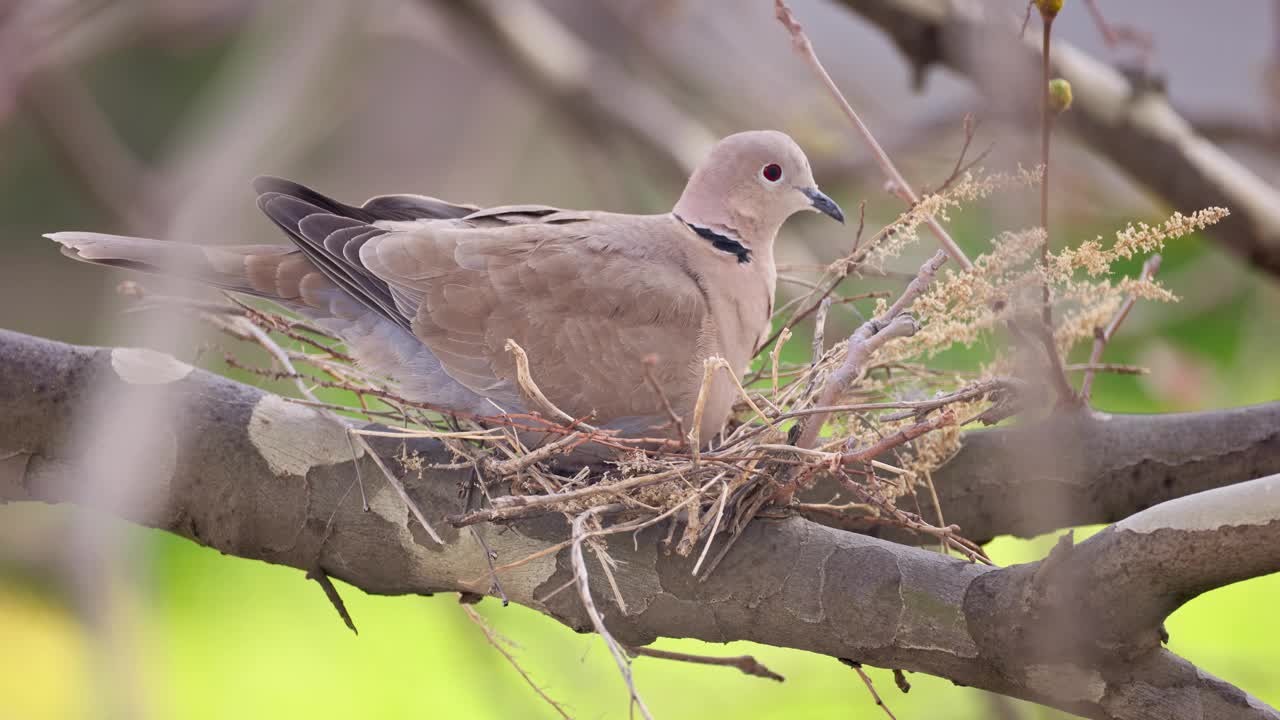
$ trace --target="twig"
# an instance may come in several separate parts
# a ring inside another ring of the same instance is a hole
[[[318,564],[306,573],[306,579],[315,580],[319,585],[348,628],[354,633],[358,635],[358,631],[344,602],[328,575]]]
[[[1051,36],[1053,23],[1058,11],[1051,2],[1036,0],[1042,19],[1042,34],[1040,108],[1041,139],[1040,158],[1042,171],[1040,187],[1040,224],[1044,232],[1044,239],[1040,247],[1040,266],[1047,272],[1050,242],[1049,224],[1050,182],[1051,169],[1050,162],[1051,139],[1055,113],[1051,88]],[[1052,293],[1048,276],[1041,279],[1041,296],[1040,321],[1042,326],[1036,334],[1047,356],[1050,382],[1054,385],[1061,403],[1066,403],[1076,400],[1066,377],[1062,359],[1053,340],[1053,316]]]
[[[533,680],[504,645],[480,614],[469,604],[462,604],[461,607],[471,621],[479,627],[489,644],[499,652],[518,673],[534,692],[547,703],[563,718],[571,720],[571,716],[565,711],[563,707],[543,691]]]
[[[1142,375],[1149,374],[1150,369],[1142,366],[1119,363],[1074,363],[1064,365],[1064,369],[1069,372],[1085,372],[1090,371],[1129,375]]]
[[[504,461],[489,461],[486,465],[486,470],[495,475],[504,476],[513,474],[556,455],[571,451],[589,441],[589,436],[576,432],[565,436],[553,442],[543,445],[532,451]]]
[[[1100,366],[1101,357],[1106,347],[1137,301],[1136,294],[1130,292],[1105,328],[1096,328],[1094,342],[1089,362],[1089,367],[1085,372],[1079,394],[1081,401],[1088,403],[1091,397],[1092,386],[1096,371]],[[1149,281],[1158,271],[1163,258],[1156,253],[1145,261],[1139,276],[1139,281]]]
[[[878,694],[871,679],[862,668],[861,663],[845,658],[840,658],[839,661],[843,664],[855,670],[866,686],[877,706],[881,707],[891,720],[897,720],[894,715]]]
[[[701,427],[707,399],[710,392],[711,384],[715,371],[721,366],[714,361],[720,359],[716,357],[709,357],[704,360],[703,376],[695,403],[692,421],[692,426],[689,432],[688,439],[692,456],[693,466],[696,470],[699,464],[702,440],[701,435]]]
[[[601,508],[595,507],[578,514],[572,522],[571,562],[579,596],[597,634],[602,637],[611,653],[628,688],[632,702],[646,720],[653,720],[649,710],[638,693],[633,680],[630,664],[620,646],[609,632],[592,599],[586,565],[582,551],[582,543],[585,538],[584,523],[595,515]]]
[[[1114,26],[1108,22],[1102,14],[1095,0],[1085,0],[1086,6],[1107,47],[1113,51],[1121,45],[1127,43],[1137,49],[1142,62],[1145,66],[1154,47],[1154,42],[1150,34],[1141,31],[1127,26]]]
[[[722,481],[722,490],[714,521],[706,540],[703,550],[691,571],[691,575],[697,575],[702,564],[706,558],[712,544],[718,531],[725,508],[729,493],[729,484]]]
[[[676,652],[641,646],[631,646],[626,648],[630,654],[697,664],[732,667],[736,668],[744,674],[783,682],[786,678],[774,672],[751,656],[747,655],[727,657],[704,656]]]
[[[872,516],[878,515],[878,509],[872,504],[848,502],[839,505],[828,503],[796,503],[791,506],[799,514],[816,513],[833,517],[846,518],[850,517],[849,513],[854,511],[865,513]]]
[[[849,339],[844,363],[831,376],[822,390],[816,404],[820,406],[830,406],[861,373],[868,358],[882,345],[892,339],[912,335],[916,328],[914,319],[902,313],[930,285],[938,269],[947,260],[947,255],[939,251],[923,264],[917,274],[896,302],[880,317],[863,324]],[[828,415],[818,414],[808,417],[794,445],[805,448],[812,448]],[[790,500],[785,495],[778,500]]]
[[[848,464],[868,461],[894,448],[902,445],[929,432],[951,425],[955,424],[955,416],[952,410],[948,409],[932,418],[902,429],[877,441],[871,445],[861,449],[840,454],[838,460],[841,464]]]
[[[778,338],[769,354],[771,371],[771,384],[772,394],[776,400],[779,388],[778,380],[779,376],[778,371],[779,359],[782,348],[788,340],[792,337],[792,331],[788,328],[783,328],[779,333]]]
[[[932,472],[926,468],[923,473],[928,491],[938,517],[937,525],[943,528],[947,526],[935,486],[932,479]],[[945,554],[946,552],[946,544],[942,543],[939,549]]]
[[[913,207],[919,204],[919,198],[834,82],[818,58],[807,35],[789,7],[784,0],[775,0],[776,17],[791,35],[794,47],[802,54],[838,103],[872,153],[881,169],[900,195]],[[973,269],[972,262],[932,215],[927,215],[926,223],[948,254],[965,270]]]
[[[657,355],[649,355],[644,358],[643,367],[646,382],[658,397],[668,417],[669,421],[676,432],[676,436],[682,439],[685,437],[682,420],[675,411],[664,391],[654,375],[654,369],[657,363]],[[775,381],[775,393],[776,391],[776,379]]]
[[[990,155],[995,146],[994,141],[973,159],[966,164],[965,160],[969,149],[976,134],[977,123],[972,113],[965,113],[962,120],[962,126],[964,137],[961,148],[952,171],[932,193],[940,193],[946,190],[962,176]]]
[[[571,427],[581,427],[593,431],[597,429],[581,422],[558,407],[545,396],[532,377],[527,354],[519,344],[513,339],[507,339],[505,349],[512,354],[516,364],[517,376],[517,381],[524,394],[537,405],[541,411],[546,413],[550,416],[569,423]]]
[[[951,403],[971,399],[1002,390],[1017,388],[1018,382],[1010,378],[1001,377],[982,381],[930,400],[914,401],[893,401],[810,407],[785,412],[772,419],[778,421],[815,414],[830,413],[861,412],[879,410],[907,410],[911,412],[882,416],[882,420],[890,421],[904,419],[911,415],[924,415]],[[1069,366],[1072,370],[1078,366]]]
[[[879,418],[886,422],[901,420],[911,416],[922,417],[949,404],[982,397],[988,395],[1009,392],[1016,392],[1019,388],[1019,382],[1010,378],[995,378],[975,383],[954,392],[937,397],[931,400],[897,403],[909,409],[902,412],[883,415]],[[887,406],[891,403],[881,403]]]
[[[893,669],[894,680],[897,686],[904,694],[910,692],[911,686],[904,673],[901,669]]]
[[[599,484],[577,490],[567,491],[546,495],[512,495],[495,498],[492,507],[461,515],[451,515],[448,520],[457,527],[467,526],[480,522],[490,522],[508,520],[530,514],[529,509],[542,509],[551,506],[580,500],[602,494],[616,493],[623,494],[631,490],[671,480],[681,476],[681,471],[673,469],[659,473],[632,478],[615,483]]]
[[[473,537],[480,545],[490,571],[492,590],[497,592],[501,600],[503,607],[509,606],[509,600],[497,576],[497,571],[494,561],[496,554],[490,547],[483,537],[474,526],[469,528]]]
[[[814,328],[811,346],[811,364],[815,366],[820,362],[824,354],[825,327],[828,313],[832,304],[832,298],[828,296],[823,298],[819,305],[814,321]]]

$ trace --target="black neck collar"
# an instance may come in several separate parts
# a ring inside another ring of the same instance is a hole
[[[745,264],[751,262],[751,250],[739,241],[709,228],[697,225],[687,221],[677,215],[676,217],[697,235],[711,242],[712,246],[719,251],[735,255],[739,264]]]

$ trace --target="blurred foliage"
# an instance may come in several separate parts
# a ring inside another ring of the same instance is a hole
[[[318,587],[294,570],[234,559],[165,534],[134,529],[128,532],[143,554],[146,582],[128,595],[136,599],[130,643],[137,666],[131,673],[152,716],[189,718],[554,717],[463,615],[454,596],[382,598],[340,587],[361,634],[348,632]],[[1140,308],[1106,355],[1110,362],[1150,363],[1157,370],[1151,377],[1101,375],[1094,390],[1098,408],[1120,412],[1156,412],[1260,402],[1280,396],[1276,357],[1280,347],[1280,292],[1201,238],[1169,247],[1161,276],[1185,301],[1167,308]],[[0,326],[81,342],[108,341],[92,314],[78,308],[110,286],[109,275],[65,262],[37,233],[72,226],[111,228],[109,222],[55,161],[23,116],[16,115],[0,126]],[[103,680],[97,669],[127,659],[104,656],[83,618],[39,571],[23,572],[0,544],[0,717],[32,720],[93,717]],[[658,718],[835,716],[872,718],[880,715],[854,673],[828,657],[742,643],[721,647],[691,641],[663,640],[658,647],[708,654],[752,654],[788,679],[780,685],[731,671],[644,658],[635,661],[637,683]],[[191,49],[140,48],[112,54],[88,69],[86,80],[130,146],[143,158],[156,160],[227,50],[223,44]],[[1280,674],[1273,672],[1280,631],[1272,614],[1280,593],[1280,574],[1214,592],[1185,606],[1168,623],[1173,649],[1272,704],[1280,704]],[[519,646],[514,653],[542,687],[578,717],[626,717],[626,692],[602,644],[526,609],[484,601],[478,609]],[[869,669],[879,691],[899,717],[989,718],[999,714],[991,695],[914,674],[910,694],[899,694],[888,671]],[[971,251],[979,249],[997,226],[994,213],[978,208],[957,216],[953,229]],[[990,545],[991,556],[1003,565],[1043,557],[1053,539],[1001,539]],[[30,506],[0,507],[0,525],[37,517],[55,528],[76,519],[71,511]],[[1128,208],[1117,207],[1104,224],[1093,220],[1056,233],[1059,238],[1107,234],[1122,226]],[[635,208],[660,206],[671,190],[629,180]],[[990,353],[981,346],[951,350],[938,360],[956,368],[972,368]],[[854,314],[835,310],[827,338],[837,338],[858,322]],[[1020,718],[1057,717],[1053,712],[1017,703]],[[869,217],[891,218],[895,206],[879,198]],[[788,350],[803,357],[808,339],[799,332]],[[851,208],[858,199],[849,189],[839,200]],[[217,369],[218,353],[206,356]]]

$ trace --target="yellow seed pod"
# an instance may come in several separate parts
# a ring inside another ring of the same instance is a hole
[[[1033,0],[1043,18],[1053,18],[1060,12],[1064,4],[1064,0]]]
[[[1071,85],[1066,79],[1060,78],[1055,78],[1050,81],[1048,85],[1049,105],[1055,114],[1064,112],[1070,108],[1073,98]]]

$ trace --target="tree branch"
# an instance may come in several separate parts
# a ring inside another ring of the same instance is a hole
[[[1115,644],[1118,616],[1105,616],[1066,645],[1029,646],[1017,635],[1054,609],[1037,589],[1058,587],[1077,565],[1103,579],[1109,566],[1136,569],[1130,593],[1150,593],[1152,610],[1124,620],[1138,631],[1193,592],[1273,567],[1280,550],[1280,509],[1251,501],[1242,511],[1233,493],[1276,483],[1271,478],[1200,495],[1193,504],[1162,506],[1115,526],[1059,559],[1008,568],[975,565],[921,549],[828,528],[799,518],[759,519],[745,528],[734,550],[704,583],[689,574],[693,559],[661,552],[662,527],[648,528],[636,538],[611,536],[608,550],[619,562],[613,574],[630,612],[619,611],[603,578],[590,577],[591,592],[611,634],[628,647],[645,645],[660,637],[693,637],[715,642],[744,639],[942,677],[1096,718],[1149,718],[1153,702],[1178,718],[1194,707],[1201,718],[1280,718],[1274,710],[1159,647],[1139,642]],[[456,488],[469,477],[466,470],[427,470],[404,479],[409,492],[442,531],[444,546],[430,540],[390,485],[369,484],[371,512],[363,512],[351,488],[356,476],[342,432],[310,409],[145,350],[80,348],[0,330],[0,501],[83,502],[79,488],[94,471],[72,455],[65,436],[82,397],[104,383],[128,392],[181,394],[187,411],[172,460],[138,506],[101,508],[136,522],[173,532],[225,553],[310,570],[317,568],[372,593],[491,592],[491,571],[479,544],[462,541],[443,516],[460,510]],[[503,571],[502,584],[510,600],[536,609],[579,631],[592,626],[575,593],[550,593],[574,577],[567,547],[562,548]],[[475,526],[503,565],[564,543],[570,532],[565,519],[551,514],[502,527]],[[1220,541],[1227,544],[1221,562],[1233,564],[1231,533],[1261,527],[1271,536],[1255,536],[1254,562],[1235,565],[1234,572],[1210,571],[1204,562]],[[429,461],[446,460],[446,451],[435,442],[370,437],[374,449],[387,458],[416,454]],[[1168,573],[1177,580],[1156,590],[1151,572]],[[1083,553],[1093,553],[1107,561],[1087,569]],[[1077,598],[1095,587],[1075,585]]]
[[[1124,75],[1066,43],[1057,42],[1052,53],[1052,73],[1071,82],[1073,94],[1072,110],[1060,119],[1088,145],[1184,213],[1211,205],[1230,207],[1232,216],[1207,231],[1226,247],[1263,270],[1280,276],[1280,192],[1202,136],[1157,91],[1134,87]],[[940,63],[971,78],[990,97],[1007,97],[1010,92],[1026,92],[1030,98],[1043,91],[1037,86],[1011,90],[1007,77],[991,78],[979,69],[973,49],[1005,41],[1006,65],[1037,68],[1041,56],[1034,43],[1018,37],[1016,26],[1006,32],[966,9],[966,4],[899,0],[842,0],[842,4],[887,32],[914,67],[918,78],[931,64]]]
[[[1002,533],[1028,537],[1070,526],[1116,522],[1157,503],[1261,476],[1280,473],[1280,405],[1279,401],[1260,405],[1205,412],[1151,415],[1130,415],[1063,411],[1045,420],[1012,427],[966,432],[960,453],[932,475],[947,521],[959,525],[964,536],[981,544]],[[1027,498],[1054,498],[1027,513]]]

